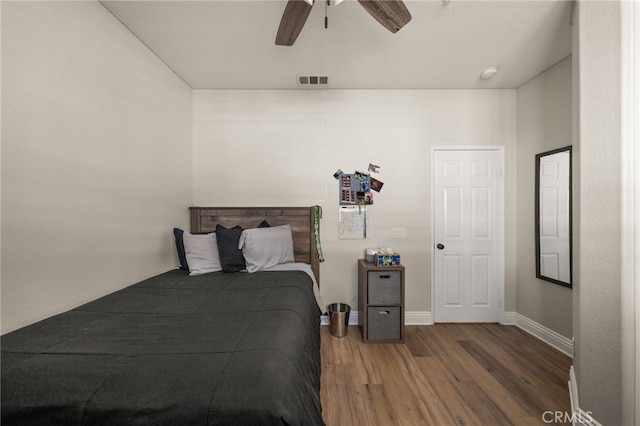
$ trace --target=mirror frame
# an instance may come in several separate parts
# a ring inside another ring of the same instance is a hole
[[[573,284],[573,249],[572,226],[573,220],[572,207],[572,200],[573,196],[572,192],[572,147],[571,145],[537,154],[535,157],[535,245],[536,267],[536,277],[542,280],[548,281],[565,287],[572,288]],[[541,225],[540,222],[540,168],[541,158],[562,152],[569,152],[569,206],[568,210],[569,218],[569,282],[562,281],[557,279],[541,275],[540,234]]]

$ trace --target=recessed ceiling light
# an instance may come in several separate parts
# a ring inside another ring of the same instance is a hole
[[[495,66],[493,66],[484,70],[481,75],[481,79],[486,80],[493,78],[498,72],[499,68]]]

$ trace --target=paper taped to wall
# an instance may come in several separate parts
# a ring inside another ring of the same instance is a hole
[[[370,215],[367,210],[367,206],[341,206],[339,209],[339,239],[363,239],[367,238],[367,228],[370,228]]]

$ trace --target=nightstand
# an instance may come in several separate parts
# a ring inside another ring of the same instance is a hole
[[[374,263],[359,258],[358,263],[358,321],[364,342],[389,342],[400,343],[404,342],[404,266],[377,267]]]

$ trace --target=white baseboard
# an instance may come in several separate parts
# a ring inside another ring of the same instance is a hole
[[[571,357],[573,356],[573,344],[572,340],[516,312],[504,312],[502,324],[507,325],[514,325]],[[434,325],[432,313],[428,311],[407,311],[405,314],[405,325]],[[349,325],[358,325],[358,311],[351,311],[349,317]],[[326,314],[321,317],[321,325],[329,325],[329,318]]]
[[[574,425],[585,426],[604,426],[593,418],[591,413],[578,408],[574,413],[573,420],[574,418]]]
[[[425,311],[412,311],[410,312],[405,312],[405,325],[433,325],[433,321],[431,312]]]
[[[405,325],[433,325],[433,321],[432,319],[431,312],[425,311],[414,311],[410,312],[405,312]],[[349,325],[358,325],[358,311],[350,311],[349,318]],[[321,325],[329,325],[329,319],[328,315],[322,315],[321,318]]]
[[[567,338],[548,328],[516,312],[504,312],[502,325],[514,325],[571,357],[573,357],[573,343],[571,339]],[[432,313],[428,311],[409,311],[405,313],[405,325],[434,325]]]
[[[358,325],[358,312],[356,311],[350,311],[348,324],[351,325]],[[322,315],[320,319],[321,320],[320,322],[321,326],[328,326],[330,323],[329,316],[327,315]]]
[[[574,368],[571,365],[570,370],[569,390],[571,406],[571,412],[572,414],[571,419],[574,426],[603,426],[592,417],[592,413],[587,411],[582,410],[579,406],[578,389]]]
[[[505,325],[516,325],[516,312],[503,312],[503,319],[502,324]]]
[[[570,398],[571,410],[573,413],[577,410],[579,406],[578,393],[577,383],[575,375],[573,364],[570,368],[570,376],[568,385]]]
[[[573,344],[572,340],[516,312],[505,312],[505,324],[514,325],[518,327],[548,344],[572,358],[573,358]],[[508,317],[510,322],[506,322]]]

